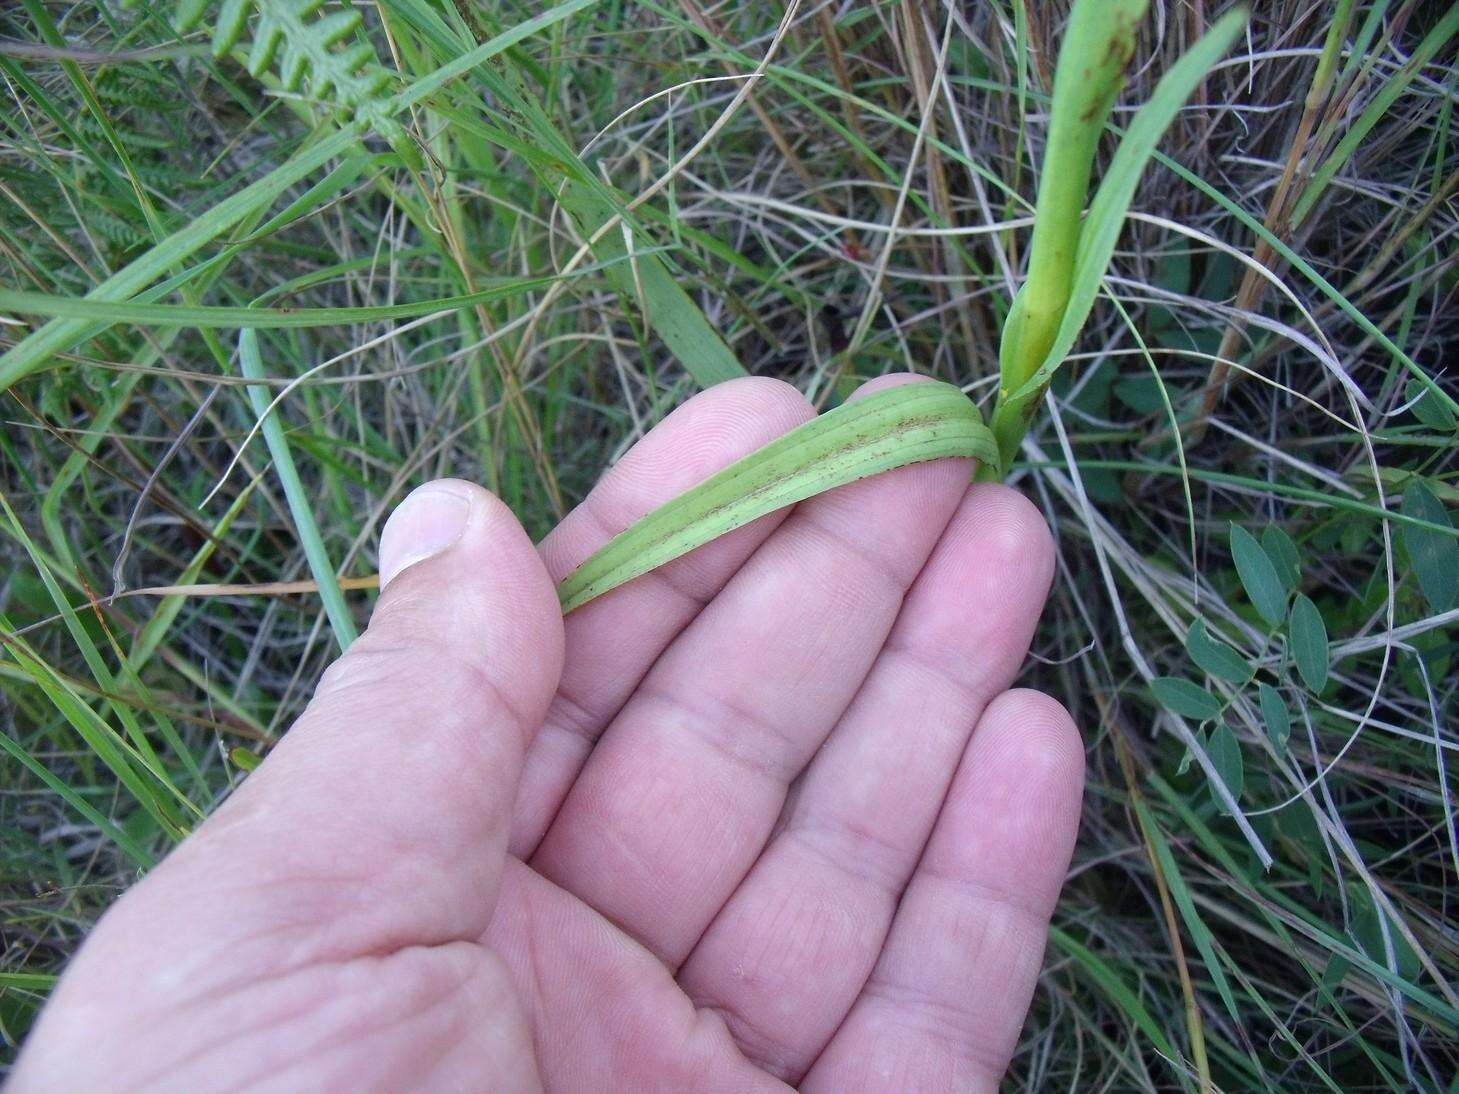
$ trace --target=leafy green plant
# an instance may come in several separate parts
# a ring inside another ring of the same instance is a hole
[[[255,20],[247,51],[247,69],[257,78],[272,68],[277,72],[279,87],[288,93],[303,90],[315,101],[335,103],[350,116],[361,120],[396,145],[404,143],[405,132],[391,113],[389,98],[392,76],[380,63],[373,44],[358,33],[364,21],[360,10],[350,4],[316,18],[326,0],[224,0],[217,14],[212,33],[213,55],[223,58],[244,40],[251,16]],[[174,20],[179,33],[196,28],[206,13],[209,0],[180,0]]]
[[[1124,66],[1132,55],[1136,21],[1147,5],[1141,0],[1124,0],[1110,4],[1081,0],[1074,4],[1055,76],[1049,140],[1041,177],[1027,279],[1005,323],[1001,345],[999,395],[991,420],[1004,469],[1017,451],[1039,397],[1077,339],[1092,308],[1140,178],[1162,134],[1208,70],[1231,48],[1247,19],[1244,7],[1230,9],[1166,74],[1128,128],[1107,169],[1082,224],[1079,216],[1098,140],[1123,79]]]
[[[1075,0],[1060,52],[1026,282],[1014,299],[1002,333],[999,394],[990,422],[995,448],[980,452],[979,476],[1000,479],[1016,453],[1041,394],[1075,342],[1093,306],[1141,174],[1160,137],[1201,78],[1232,45],[1246,20],[1245,8],[1228,11],[1165,76],[1130,125],[1101,182],[1087,217],[1081,215],[1097,147],[1135,47],[1136,32],[1148,0]],[[654,566],[672,560],[715,535],[710,524],[696,525],[691,535],[676,523],[691,506],[702,506],[707,495],[757,488],[760,478],[733,468],[662,509],[647,516],[582,565],[593,580],[570,577],[562,596],[567,611],[646,570],[611,566],[606,560],[626,551],[625,544],[655,544]],[[816,444],[796,443],[777,447],[772,466],[757,454],[746,459],[778,479],[805,484],[792,500],[844,483],[839,451],[830,456]],[[889,449],[878,470],[931,457],[910,444]],[[894,436],[894,415],[883,422]]]

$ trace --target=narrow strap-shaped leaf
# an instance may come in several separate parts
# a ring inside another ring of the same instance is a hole
[[[765,515],[838,486],[901,466],[947,457],[962,457],[988,461],[996,460],[996,447],[976,408],[958,388],[941,382],[900,385],[851,402],[800,426],[650,513],[606,544],[559,584],[559,596],[565,613],[724,534]]]
[[[268,414],[267,394],[262,386],[249,386],[248,397],[255,412],[262,421],[262,430],[295,525],[295,529],[316,582],[333,631],[342,652],[357,638],[357,629],[340,589],[335,570],[314,517],[311,501],[299,477],[279,416]],[[264,379],[264,373],[256,332],[249,327],[239,332],[239,362],[241,374],[250,379]]]

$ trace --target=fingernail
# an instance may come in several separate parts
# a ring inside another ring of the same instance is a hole
[[[391,514],[381,534],[379,557],[382,590],[404,569],[448,550],[462,537],[470,511],[470,499],[445,483],[431,483],[416,489]]]

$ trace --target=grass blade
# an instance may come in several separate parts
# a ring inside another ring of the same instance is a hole
[[[228,328],[274,329],[307,328],[398,320],[466,309],[484,303],[546,287],[564,279],[558,275],[509,279],[471,293],[388,305],[323,308],[259,308],[201,305],[197,306],[71,298],[41,293],[0,289],[0,311],[47,315],[105,324],[124,323],[163,328],[180,327],[195,329]],[[580,267],[570,276],[583,276],[604,270],[603,264]],[[634,252],[633,258],[640,261],[644,252]],[[624,262],[629,256],[623,255],[617,261]]]
[[[1387,80],[1358,118],[1347,131],[1332,154],[1313,174],[1296,205],[1291,218],[1292,229],[1300,226],[1338,172],[1370,135],[1374,127],[1430,61],[1459,30],[1459,6],[1454,6],[1428,32],[1399,71]]]
[[[284,431],[277,415],[268,414],[268,389],[262,385],[250,385],[246,391],[256,415],[262,420],[262,431],[286,497],[297,535],[304,550],[340,650],[347,649],[358,633],[317,526],[308,496],[298,475]],[[239,344],[240,369],[246,378],[260,380],[264,378],[256,332],[250,328],[240,331]]]
[[[307,147],[285,163],[208,210],[94,288],[86,298],[101,301],[124,301],[248,216],[268,206],[331,159],[356,149],[364,129],[363,123],[354,122]],[[570,0],[500,34],[401,91],[391,102],[392,114],[416,104],[451,80],[541,29],[580,10],[591,0]],[[43,366],[54,355],[67,350],[111,325],[80,318],[60,318],[50,321],[0,357],[0,392]]]

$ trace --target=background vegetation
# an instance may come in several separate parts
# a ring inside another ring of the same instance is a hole
[[[1001,0],[764,5],[677,0],[538,5],[376,0],[349,8],[292,0],[64,3],[24,0],[0,11],[0,367],[5,423],[0,435],[0,1037],[11,1050],[67,956],[114,897],[218,801],[297,714],[341,637],[367,618],[381,517],[416,482],[447,473],[488,483],[541,535],[633,440],[701,384],[744,370],[786,378],[830,406],[863,377],[906,368],[954,381],[986,408],[996,381],[999,331],[1022,269],[1063,5]],[[1087,732],[1090,777],[1082,837],[1010,1087],[1453,1089],[1459,1045],[1454,634],[1459,623],[1454,347],[1459,345],[1459,170],[1455,8],[1421,0],[1263,0],[1239,49],[1206,78],[1146,176],[1089,327],[1038,416],[1011,476],[1056,528],[1061,568],[1026,680],[1061,697]],[[1154,0],[1114,129],[1224,5]],[[244,317],[258,329],[257,353],[237,352]],[[346,575],[315,592],[310,572]]]

